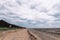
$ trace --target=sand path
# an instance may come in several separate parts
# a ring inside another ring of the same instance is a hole
[[[27,31],[27,29],[21,29],[17,30],[15,32],[15,30],[13,31],[9,31],[5,33],[1,38],[0,36],[0,40],[31,40],[30,37],[30,36]]]

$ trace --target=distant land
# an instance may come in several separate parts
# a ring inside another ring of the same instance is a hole
[[[4,30],[8,29],[12,29],[21,28],[26,28],[24,27],[19,26],[12,24],[11,24],[3,20],[0,20],[0,30],[6,29]]]

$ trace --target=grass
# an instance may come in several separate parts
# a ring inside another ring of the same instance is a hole
[[[19,28],[10,28],[4,27],[0,27],[0,31],[10,30],[14,30]]]

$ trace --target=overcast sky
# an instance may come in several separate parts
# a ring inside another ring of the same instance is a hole
[[[12,24],[13,24],[25,27],[32,28],[60,28],[60,0],[0,0],[0,21],[2,19]]]

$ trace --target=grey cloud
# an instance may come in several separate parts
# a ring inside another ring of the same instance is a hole
[[[47,13],[48,12],[47,8],[43,8],[39,10],[41,11],[39,12],[43,12]]]
[[[10,12],[8,12],[7,15],[16,15],[14,13]]]
[[[56,4],[53,6],[54,9],[60,11],[60,3]]]
[[[16,4],[17,3],[20,5],[22,5],[21,1],[17,0],[16,0]]]
[[[0,15],[6,15],[4,13],[0,13]]]
[[[38,7],[40,8],[37,7],[36,9],[37,11],[47,13],[49,10],[48,9],[43,7]]]
[[[36,6],[36,4],[32,4],[31,6],[30,4],[30,9],[36,9],[37,4]]]
[[[58,18],[54,21],[60,21],[60,18]]]
[[[52,23],[53,26],[57,28],[60,28],[60,21],[54,21],[56,22]]]
[[[44,8],[44,7],[38,7],[38,5],[35,4],[30,5],[30,9],[35,9],[37,11],[46,13],[49,11],[47,8]],[[40,6],[40,5],[39,5]]]
[[[55,16],[53,17],[60,18],[60,12],[58,12],[52,16]]]
[[[6,10],[7,9],[4,5],[0,5],[0,10]]]

